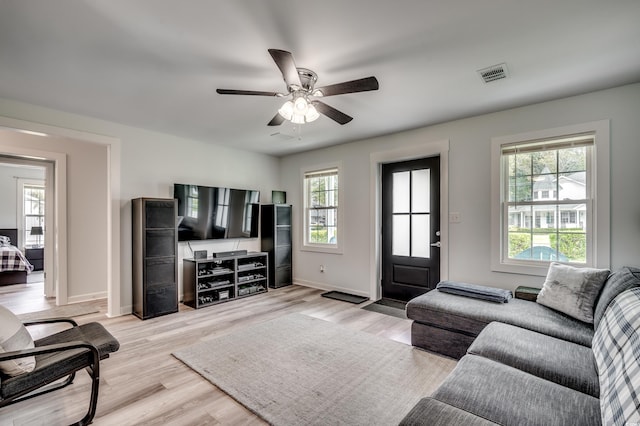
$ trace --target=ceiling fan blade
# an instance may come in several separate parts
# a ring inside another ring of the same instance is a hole
[[[282,124],[285,121],[284,116],[283,118],[278,112],[268,124],[268,126],[278,126]]]
[[[343,125],[353,120],[353,117],[349,116],[334,108],[322,102],[316,100],[311,102],[319,113],[323,114],[328,117],[340,124]]]
[[[282,94],[276,92],[256,91],[245,90],[225,89],[216,89],[217,94],[230,95],[246,95],[269,96],[282,96]]]
[[[302,85],[292,54],[287,51],[276,49],[268,49],[268,50],[283,76],[284,80],[287,85],[287,88],[294,86],[298,88],[302,88]]]
[[[314,91],[314,96],[319,96],[318,91],[324,96],[330,96],[351,93],[378,90],[379,88],[379,83],[374,76],[364,78],[317,88]]]

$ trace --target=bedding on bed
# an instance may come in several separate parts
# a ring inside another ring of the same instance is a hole
[[[33,267],[23,254],[17,247],[10,245],[0,245],[0,272],[11,271],[25,271],[29,273],[33,271]]]

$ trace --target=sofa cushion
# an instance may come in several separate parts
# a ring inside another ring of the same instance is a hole
[[[632,267],[627,267],[625,266],[611,274],[607,280],[597,301],[594,314],[594,330],[598,327],[604,313],[610,302],[617,296],[624,291],[633,288],[640,287],[640,269]]]
[[[537,298],[537,302],[548,307],[564,313],[583,322],[593,323],[593,317],[596,300],[610,272],[608,269],[578,268],[568,265],[552,262],[549,267],[546,279]]]
[[[514,325],[586,346],[590,346],[593,335],[593,329],[591,325],[575,319],[534,302],[514,298],[505,304],[498,304],[476,299],[448,294],[433,290],[409,301],[406,307],[407,317],[418,322],[435,326],[447,330],[454,330],[463,332],[476,337],[490,322],[497,321]]]
[[[401,422],[399,426],[445,426],[454,425],[477,426],[488,426],[497,424],[439,401],[432,398],[422,398]]]
[[[618,295],[609,305],[596,331],[593,342],[593,350],[597,365],[600,380],[602,420],[604,424],[621,425],[640,424],[640,288],[632,288]]]
[[[3,306],[0,306],[0,352],[10,352],[34,348],[34,341],[24,325],[13,312]],[[7,376],[16,376],[24,373],[33,371],[35,367],[36,361],[34,356],[27,357],[4,361],[0,362],[0,372]]]
[[[600,405],[598,399],[559,385],[489,359],[473,355],[466,355],[432,396],[435,399],[494,422],[504,425],[548,425],[557,424],[600,425]]]
[[[468,353],[484,357],[518,369],[536,376],[587,394],[595,397],[599,397],[599,381],[592,350],[584,346],[511,325],[496,322],[492,322],[481,332],[469,348]]]

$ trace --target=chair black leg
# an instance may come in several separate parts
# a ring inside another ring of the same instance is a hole
[[[71,426],[83,426],[91,424],[94,417],[96,413],[98,397],[99,387],[99,362],[95,362],[92,366],[86,368],[86,369],[92,380],[92,384],[90,400],[89,409],[85,416],[78,422]]]

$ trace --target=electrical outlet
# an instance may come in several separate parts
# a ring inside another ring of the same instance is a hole
[[[320,265],[320,272],[323,273],[324,273],[325,269],[325,266],[324,265]]]
[[[453,212],[449,213],[449,222],[452,223],[460,223],[461,221],[461,213],[457,212]]]

